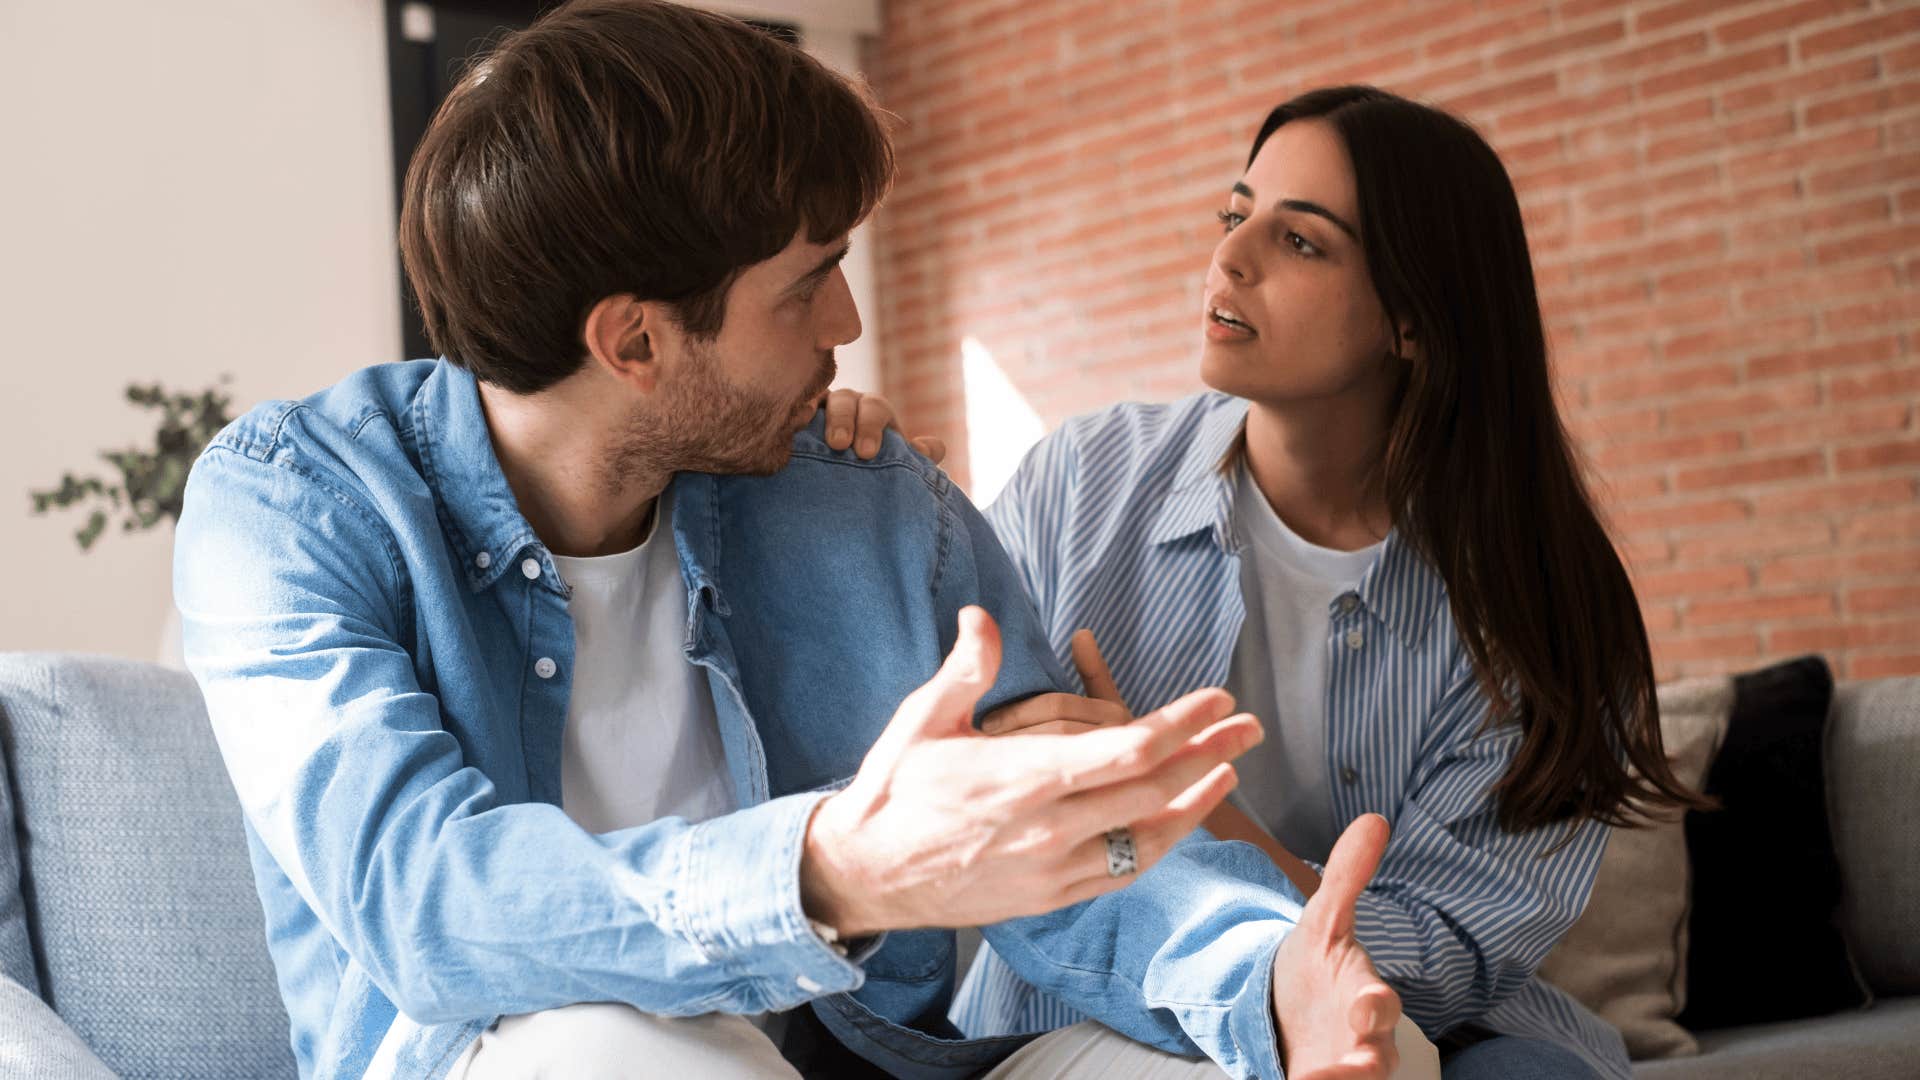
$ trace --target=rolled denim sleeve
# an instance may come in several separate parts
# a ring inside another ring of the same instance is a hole
[[[1510,725],[1482,731],[1489,705],[1472,671],[1463,660],[1429,725],[1421,773],[1392,817],[1393,834],[1379,868],[1356,907],[1356,934],[1385,980],[1401,995],[1405,1011],[1433,1036],[1481,1016],[1525,987],[1545,955],[1573,924],[1585,906],[1610,830],[1592,819],[1510,834],[1499,825],[1494,785],[1506,772],[1521,733]]]
[[[412,620],[401,553],[388,528],[338,479],[300,462],[216,444],[193,469],[176,540],[176,596],[183,618],[188,665],[203,689],[213,729],[251,829],[333,938],[403,1013],[424,1024],[536,1011],[585,1001],[616,1001],[662,1015],[776,1010],[861,985],[863,974],[814,935],[802,913],[797,884],[802,835],[822,793],[788,795],[697,825],[675,818],[595,836],[577,826],[556,805],[505,802],[487,776],[469,765],[403,645]]]

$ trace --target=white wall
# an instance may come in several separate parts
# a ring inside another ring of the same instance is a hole
[[[0,650],[61,648],[152,658],[169,602],[170,536],[160,531],[130,537],[112,529],[84,556],[70,537],[83,515],[30,516],[27,489],[53,486],[62,470],[93,471],[99,449],[152,438],[149,416],[119,400],[127,382],[157,380],[181,389],[196,389],[231,371],[236,411],[264,398],[304,395],[366,364],[398,358],[399,314],[383,18],[380,0],[90,0],[78,3],[0,0],[0,410],[0,532],[9,573],[0,590]]]

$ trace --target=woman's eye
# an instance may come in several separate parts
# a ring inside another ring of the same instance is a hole
[[[1318,255],[1319,251],[1316,246],[1298,233],[1289,231],[1285,238],[1289,246],[1302,255]]]
[[[1222,211],[1216,212],[1216,218],[1221,222],[1224,232],[1230,232],[1246,220],[1245,216],[1231,211]]]

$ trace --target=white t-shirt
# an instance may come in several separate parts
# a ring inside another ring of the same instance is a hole
[[[711,693],[704,669],[689,663],[684,654],[688,620],[688,594],[673,543],[671,492],[661,494],[649,536],[633,550],[601,557],[552,557],[563,580],[572,588],[570,611],[574,625],[575,657],[561,759],[562,809],[589,832],[602,833],[676,815],[697,822],[732,811],[735,807]]]
[[[1295,855],[1323,863],[1337,835],[1332,812],[1326,738],[1328,659],[1333,643],[1330,607],[1339,597],[1354,591],[1385,545],[1347,552],[1316,546],[1300,537],[1279,518],[1244,466],[1239,469],[1233,504],[1233,529],[1239,547],[1241,587],[1247,613],[1226,680],[1241,709],[1262,719],[1267,738],[1235,763],[1241,778],[1235,801]]]

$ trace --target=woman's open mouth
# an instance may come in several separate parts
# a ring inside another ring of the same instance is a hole
[[[1250,339],[1257,336],[1257,331],[1234,311],[1220,304],[1209,302],[1206,311],[1205,333],[1210,340],[1225,341]]]

